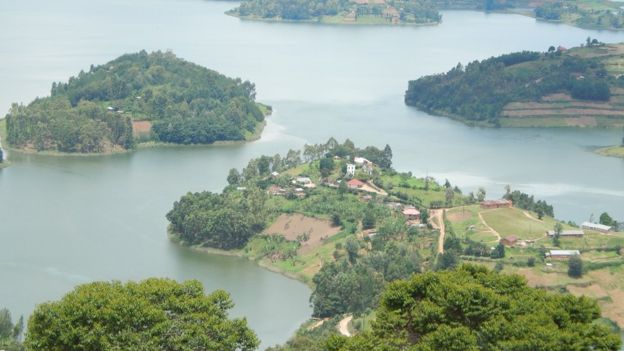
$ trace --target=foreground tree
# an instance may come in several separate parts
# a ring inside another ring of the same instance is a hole
[[[593,350],[618,351],[621,343],[618,335],[594,321],[600,317],[600,310],[596,302],[588,298],[556,294],[528,287],[525,279],[517,275],[497,274],[484,267],[468,265],[457,270],[416,275],[408,280],[391,283],[382,297],[372,332],[362,334],[353,338],[331,337],[325,345],[329,351],[396,351],[400,350],[421,351],[448,350],[533,350],[542,351]]]
[[[228,320],[228,310],[234,307],[229,295],[223,291],[217,291],[205,296],[201,283],[194,281],[179,283],[166,279],[150,279],[138,283],[98,282],[80,286],[57,302],[46,303],[38,306],[30,318],[28,325],[28,332],[25,343],[27,350],[103,351],[112,350],[212,350],[216,351],[229,350],[254,351],[259,343],[257,338],[244,319]]]

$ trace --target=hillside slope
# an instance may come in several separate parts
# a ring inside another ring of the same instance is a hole
[[[453,117],[471,124],[518,127],[547,126],[576,126],[591,127],[624,126],[624,78],[621,78],[624,71],[624,44],[606,45],[594,42],[591,46],[567,50],[563,48],[557,50],[551,47],[548,53],[528,52],[517,52],[470,63],[464,67],[460,64],[446,73],[422,77],[410,82],[405,97],[406,104],[417,107],[431,113]]]

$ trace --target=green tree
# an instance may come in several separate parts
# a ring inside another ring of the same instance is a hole
[[[503,243],[501,242],[499,242],[491,253],[491,257],[495,259],[502,258],[506,257],[505,256],[505,247]]]
[[[486,190],[484,188],[480,187],[477,192],[477,201],[481,202],[485,200],[486,196]]]
[[[557,222],[554,226],[553,245],[557,247],[561,247],[560,238],[563,228],[562,224],[559,222]]]
[[[569,276],[574,278],[578,278],[582,277],[583,273],[583,262],[580,256],[576,255],[571,257],[570,258],[568,262],[568,274]]]
[[[328,177],[334,169],[335,165],[333,158],[327,157],[322,159],[321,158],[319,166],[320,172],[323,177]]]
[[[613,222],[614,222],[613,218],[606,212],[604,212],[600,215],[599,219],[599,223],[605,225],[609,226],[613,226]]]
[[[124,350],[232,350],[248,351],[257,349],[259,341],[244,319],[228,319],[228,312],[233,306],[230,296],[225,291],[216,291],[206,296],[199,281],[189,281],[181,283],[166,279],[149,279],[138,283],[98,282],[79,286],[59,301],[41,304],[35,310],[29,320],[27,337],[25,343],[27,350],[76,350],[91,351]]]
[[[596,301],[585,297],[556,294],[528,287],[524,277],[495,273],[482,266],[467,265],[453,271],[431,272],[413,275],[409,280],[391,282],[381,298],[372,330],[350,338],[334,336],[327,340],[326,347],[328,351],[395,351],[404,350],[425,351],[446,350],[469,351],[490,350],[528,350],[551,351],[586,350],[618,351],[621,343],[618,333],[595,321],[600,318],[600,309]]]
[[[233,168],[231,169],[230,169],[228,174],[227,179],[228,184],[233,185],[239,184],[240,180],[241,180],[241,176],[237,169]]]

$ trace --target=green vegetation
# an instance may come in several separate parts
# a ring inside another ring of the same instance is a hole
[[[624,12],[621,8],[621,4],[616,1],[602,0],[583,1],[575,0],[569,1],[556,0],[552,1],[545,1],[534,9],[535,18],[551,21],[563,22],[585,28],[600,29],[613,29],[620,30],[624,28]]]
[[[39,98],[26,106],[14,104],[7,116],[6,123],[8,133],[6,141],[14,148],[41,151],[54,151],[72,153],[96,153],[122,151],[134,147],[133,121],[144,121],[146,131],[141,131],[141,141],[151,140],[182,144],[206,144],[224,140],[243,140],[256,131],[258,125],[264,122],[264,114],[255,102],[255,86],[249,82],[228,78],[218,73],[178,58],[170,52],[161,52],[141,53],[124,55],[102,66],[91,66],[89,72],[81,72],[66,83],[53,83],[50,97]]]
[[[138,283],[98,282],[79,286],[58,301],[38,305],[29,320],[25,345],[27,350],[97,350],[101,351],[124,350],[236,350],[247,351],[256,349],[259,341],[244,319],[228,320],[228,311],[234,306],[229,295],[223,291],[216,291],[206,296],[200,282],[188,281],[180,284],[166,279],[149,279]]]
[[[601,324],[595,322],[600,316],[600,309],[595,301],[588,298],[554,294],[528,287],[525,279],[517,275],[499,274],[478,266],[464,266],[455,271],[419,274],[405,281],[397,281],[389,285],[381,300],[372,332],[362,334],[351,338],[331,336],[325,346],[331,351],[348,350],[354,351],[363,350],[489,350],[494,349],[525,350],[619,350],[621,342],[618,334]]]
[[[22,351],[23,349],[21,342],[22,335],[24,331],[24,322],[23,317],[20,317],[14,324],[10,313],[7,309],[0,309],[0,349],[8,351]]]
[[[228,12],[228,14],[243,18],[285,21],[311,21],[329,23],[385,24],[430,24],[440,22],[441,17],[433,0],[400,0],[364,1],[353,2],[346,0],[316,0],[312,1],[296,0],[244,0],[239,7]]]
[[[624,82],[617,67],[621,60],[624,45],[606,45],[590,41],[590,46],[568,50],[551,48],[546,53],[528,52],[517,52],[470,63],[464,67],[460,63],[447,73],[423,77],[410,82],[405,97],[405,103],[432,113],[453,117],[471,124],[498,126],[615,126],[624,124],[622,87]]]
[[[597,149],[596,152],[597,153],[604,156],[623,158],[624,158],[624,146],[611,146],[613,147],[608,147]]]

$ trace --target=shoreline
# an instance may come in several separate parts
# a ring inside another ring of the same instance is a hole
[[[300,276],[287,272],[260,260],[255,260],[245,254],[244,249],[232,250],[226,250],[200,246],[202,245],[189,245],[179,238],[178,234],[174,233],[168,224],[167,231],[167,237],[171,242],[180,247],[204,254],[211,255],[234,257],[241,258],[253,263],[257,266],[268,271],[279,274],[285,277],[302,283],[312,290],[313,286],[311,280],[307,281]]]
[[[272,114],[272,109],[266,105],[262,105],[269,109],[265,113],[265,119],[261,122],[257,123],[254,132],[248,132],[244,140],[224,140],[216,141],[210,144],[182,144],[170,143],[152,140],[137,143],[132,149],[115,150],[97,153],[80,153],[53,151],[47,150],[43,151],[39,151],[31,149],[26,149],[14,148],[8,145],[3,149],[2,140],[6,133],[6,123],[4,119],[0,119],[0,146],[5,152],[8,150],[18,153],[28,155],[36,155],[58,157],[98,157],[134,153],[141,149],[156,148],[206,148],[216,146],[228,146],[241,145],[245,143],[253,142],[261,139],[262,133],[267,124],[266,118]],[[0,163],[0,168],[8,167],[8,162]]]
[[[584,126],[580,125],[570,125],[559,123],[557,119],[566,118],[564,117],[540,117],[520,118],[498,117],[499,126],[487,121],[476,121],[468,120],[464,117],[443,111],[429,109],[419,104],[406,104],[406,106],[410,107],[434,117],[439,117],[448,118],[455,121],[460,122],[465,125],[470,127],[493,128],[515,129],[516,128],[534,128],[557,129],[581,129],[602,130],[606,130],[613,127],[619,127],[621,124],[609,125]],[[537,123],[523,125],[515,123],[515,121],[533,121]]]
[[[614,145],[616,146],[611,146],[598,148],[593,150],[595,154],[596,154],[607,157],[617,158],[624,159],[624,145],[619,145],[621,146]]]
[[[316,19],[296,20],[292,20],[277,18],[266,18],[255,16],[241,16],[236,13],[230,11],[226,11],[225,14],[232,17],[237,18],[243,21],[251,21],[271,23],[280,23],[303,24],[309,24],[333,26],[389,26],[398,27],[396,26],[415,27],[436,26],[441,24],[443,21],[426,23],[400,23],[394,24],[390,22],[386,23],[377,23],[349,22],[334,22],[325,20],[321,17]]]

